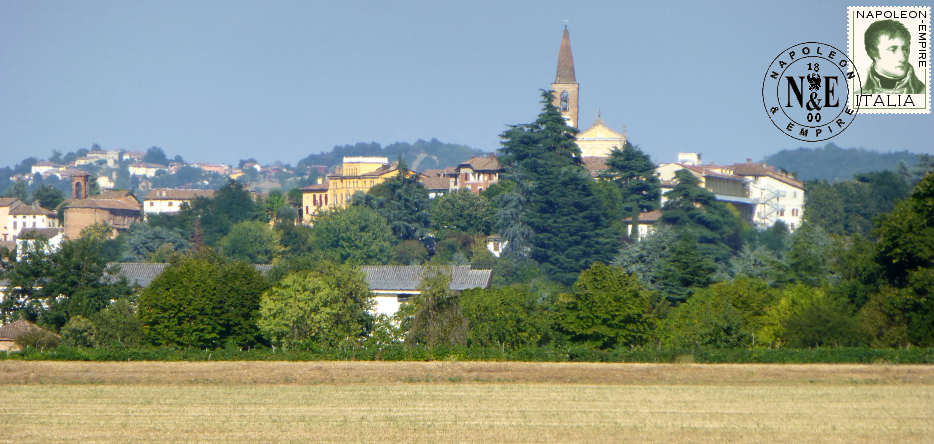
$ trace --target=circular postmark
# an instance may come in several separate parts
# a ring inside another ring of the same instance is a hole
[[[854,79],[858,89],[862,87],[859,76],[847,54],[825,43],[808,42],[795,45],[781,52],[770,65],[763,80],[762,97],[767,114],[776,127],[790,137],[807,142],[816,142],[829,139],[843,132],[853,120],[859,109],[858,103],[850,103],[850,80]]]

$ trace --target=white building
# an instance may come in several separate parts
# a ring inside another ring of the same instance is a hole
[[[150,177],[154,177],[159,170],[165,170],[168,168],[166,166],[162,165],[146,163],[135,163],[129,166],[129,171],[131,175]]]
[[[21,261],[23,254],[27,248],[32,248],[41,239],[44,243],[44,252],[50,254],[58,250],[61,244],[64,240],[64,228],[23,228],[20,232],[16,239],[17,261]]]
[[[182,203],[191,201],[198,197],[213,198],[215,190],[202,190],[170,189],[160,188],[150,190],[143,198],[143,209],[146,214],[167,213],[175,213],[179,211]]]
[[[44,209],[36,205],[27,205],[23,204],[9,210],[7,218],[7,226],[13,235],[12,240],[16,240],[18,235],[25,229],[36,229],[57,228],[59,227],[57,215],[54,211]]]

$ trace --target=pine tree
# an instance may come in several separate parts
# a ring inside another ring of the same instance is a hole
[[[706,189],[698,186],[699,180],[689,171],[684,169],[676,172],[675,177],[679,183],[665,195],[668,199],[663,208],[662,220],[680,231],[691,231],[698,241],[697,247],[705,255],[717,261],[726,261],[735,250],[741,249],[741,236],[742,222],[737,215],[730,211],[726,204],[718,201],[713,193]]]
[[[633,217],[633,225],[636,226],[639,213],[655,210],[661,207],[661,183],[656,173],[655,165],[651,158],[639,148],[627,142],[623,147],[614,149],[610,154],[607,164],[608,169],[602,174],[602,178],[612,181],[618,185],[622,193],[623,213]]]
[[[520,221],[532,231],[529,256],[540,264],[543,271],[553,279],[567,285],[572,285],[580,272],[596,261],[609,263],[618,247],[617,234],[612,228],[601,201],[596,195],[592,178],[582,166],[581,151],[574,141],[577,130],[569,126],[553,103],[553,91],[542,91],[543,110],[534,123],[513,126],[501,135],[503,148],[499,151],[501,164],[506,167],[506,178],[518,183],[517,191],[525,200]]]

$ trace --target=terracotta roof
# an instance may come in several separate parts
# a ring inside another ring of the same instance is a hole
[[[321,184],[314,184],[304,187],[299,190],[303,191],[327,191],[329,188],[329,180],[323,180]]]
[[[662,212],[661,210],[655,210],[647,212],[641,213],[639,216],[639,223],[655,223],[661,218]],[[632,222],[632,216],[627,218],[623,219],[623,222]]]
[[[48,331],[30,322],[23,320],[19,320],[0,326],[0,339],[14,340],[24,334],[36,330],[42,330],[54,335],[54,333]]]
[[[46,239],[51,239],[64,232],[64,228],[27,228],[25,227],[20,230],[16,237],[19,239],[35,239],[40,236]]]
[[[65,202],[69,208],[94,208],[105,209],[128,210],[141,210],[142,208],[138,200],[127,191],[107,191],[98,196],[85,199],[67,199]]]
[[[18,201],[20,206],[22,203],[19,199],[15,198],[0,198],[0,207],[3,207],[12,206],[14,209],[17,205]]]
[[[764,163],[756,163],[748,162],[735,164],[727,167],[733,174],[741,176],[767,176],[792,186],[803,189],[805,188],[804,183],[788,175],[777,172],[774,166],[768,166]]]
[[[143,200],[190,200],[199,197],[213,198],[215,190],[174,189],[158,188],[160,189],[151,189],[143,198]]]
[[[489,156],[484,156],[472,157],[468,160],[460,164],[459,167],[466,165],[476,171],[498,171],[502,169],[496,157],[491,155]]]
[[[412,266],[365,266],[361,268],[365,274],[371,291],[415,291],[418,286],[424,278],[433,276],[437,269],[425,269],[421,266],[416,265]],[[473,288],[488,288],[491,282],[492,270],[471,270],[469,266],[463,266],[441,267],[441,272],[451,276],[449,287],[452,290],[463,290]]]
[[[42,161],[34,164],[32,165],[34,166],[53,166],[57,167],[61,165],[48,161]]]
[[[575,73],[572,53],[570,43],[568,30],[565,27],[563,35],[560,49],[555,83],[576,83]]]
[[[426,170],[422,173],[425,177],[422,181],[426,188],[432,190],[449,189],[450,181],[447,176],[449,168],[451,167],[443,169],[432,169]]]
[[[399,170],[397,165],[391,165],[387,164],[382,166],[376,170],[366,173],[359,175],[362,177],[376,176],[377,177],[389,173]]]
[[[594,172],[598,172],[607,170],[606,161],[609,159],[605,157],[587,156],[582,158],[585,168],[589,171]]]
[[[36,204],[31,205],[27,205],[23,204],[15,207],[9,211],[9,215],[42,215],[47,216],[51,215],[54,216],[56,212],[49,210],[45,209],[41,207]]]
[[[4,241],[0,240],[0,247],[6,247],[7,249],[12,251],[16,246],[16,242],[14,241]],[[7,283],[3,285],[8,285],[8,280]]]

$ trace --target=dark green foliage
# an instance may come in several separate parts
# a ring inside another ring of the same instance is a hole
[[[168,244],[174,252],[183,253],[189,248],[189,244],[178,229],[172,230],[161,227],[154,227],[146,223],[134,223],[122,236],[122,260],[126,262],[141,262],[149,260],[154,253],[163,245]]]
[[[426,277],[418,287],[420,294],[408,302],[414,305],[414,314],[411,324],[411,329],[405,340],[408,345],[422,345],[432,348],[438,345],[454,346],[459,345],[466,345],[468,337],[468,322],[463,313],[459,295],[449,289],[450,276],[444,273],[442,268],[429,268]]]
[[[853,314],[852,307],[846,300],[830,297],[826,297],[806,306],[802,311],[791,316],[783,322],[784,332],[783,336],[789,346],[796,347],[841,346],[858,346],[867,345],[867,336],[858,318]]]
[[[113,300],[128,296],[131,291],[124,278],[117,281],[118,267],[108,267],[102,252],[102,243],[91,236],[86,236],[79,239],[64,241],[57,252],[46,253],[44,241],[37,241],[34,247],[24,251],[24,260],[15,263],[5,277],[10,280],[11,296],[3,299],[2,316],[7,320],[11,320],[13,314],[32,305],[33,309],[28,317],[53,331],[58,331],[73,316],[79,315],[89,319]]]
[[[289,256],[310,254],[313,250],[312,228],[308,226],[281,219],[275,226],[275,230],[278,232],[279,242],[282,247],[284,255]]]
[[[511,223],[501,234],[511,244],[524,244],[524,237],[531,233],[528,256],[539,263],[546,275],[569,286],[576,280],[579,272],[595,262],[609,262],[618,247],[619,233],[613,229],[606,210],[594,190],[594,184],[589,174],[581,165],[580,150],[574,141],[577,130],[569,126],[552,102],[554,92],[542,91],[543,110],[534,123],[513,126],[500,136],[503,140],[499,161],[507,169],[506,178],[517,183],[518,195],[509,203],[499,203],[500,213],[496,216]],[[524,256],[521,245],[508,245],[506,253],[512,256]],[[520,219],[503,211],[507,210],[521,214]],[[499,196],[500,201],[512,193]]]
[[[41,351],[54,349],[60,346],[61,340],[59,336],[42,329],[35,328],[17,337],[14,341],[15,344],[22,349],[26,349],[29,347]]]
[[[353,196],[351,205],[366,207],[375,211],[387,221],[394,235],[401,240],[420,240],[429,235],[432,224],[430,209],[430,202],[427,190],[415,174],[409,174],[404,164],[399,164],[399,175],[373,187],[366,194],[358,193]]]
[[[889,309],[900,313],[907,321],[907,338],[912,344],[923,345],[934,344],[934,173],[929,173],[917,185],[910,198],[897,204],[894,211],[880,220],[878,231],[880,238],[877,248],[877,259],[886,281],[896,289],[888,304]]]
[[[654,272],[660,292],[671,302],[676,304],[684,302],[693,295],[696,289],[706,287],[712,283],[712,275],[716,269],[716,265],[710,257],[702,252],[692,232],[685,232],[680,235],[676,241],[671,244],[667,257],[658,262],[658,270]]]
[[[639,148],[632,145],[627,141],[624,147],[613,149],[607,162],[607,169],[602,175],[603,179],[610,180],[617,184],[622,194],[622,212],[628,217],[635,213],[651,211],[661,207],[661,183],[656,173],[655,164],[650,157]]]
[[[463,291],[460,296],[464,316],[467,318],[470,329],[469,336],[469,345],[483,347],[494,346],[506,349],[514,349],[541,344],[547,339],[550,321],[548,313],[536,294],[526,284],[494,289],[471,289]]]
[[[194,227],[196,222],[200,225],[204,245],[214,246],[226,235],[234,224],[242,221],[253,220],[268,221],[265,211],[265,206],[254,203],[249,191],[244,189],[241,183],[230,179],[225,185],[218,189],[213,199],[198,197],[191,201],[190,205],[184,203],[180,212],[174,215],[162,214],[153,214],[148,217],[149,224],[154,227],[161,227],[174,230],[179,229],[185,236],[190,238],[194,232]]]
[[[125,362],[130,361],[200,362],[215,361],[364,361],[386,361],[441,362],[451,359],[462,361],[583,362],[671,363],[684,356],[690,356],[695,363],[773,363],[777,364],[830,363],[870,364],[877,363],[906,364],[934,364],[934,348],[915,347],[892,349],[829,347],[806,349],[780,348],[737,348],[727,349],[696,347],[681,349],[646,347],[625,348],[613,350],[595,350],[582,347],[528,347],[510,351],[494,347],[456,347],[438,346],[431,348],[396,345],[363,348],[345,348],[322,351],[297,348],[286,350],[261,347],[247,349],[227,348],[204,350],[198,349],[166,347],[138,349],[114,348],[80,349],[66,347],[48,348],[41,352],[32,347],[20,353],[0,354],[0,360]],[[478,376],[474,381],[481,382],[496,381]],[[418,381],[431,382],[431,375]]]
[[[341,164],[343,157],[366,156],[386,157],[392,159],[401,156],[405,162],[412,166],[413,170],[421,172],[427,169],[451,167],[457,165],[472,156],[482,156],[488,154],[480,150],[463,145],[444,143],[433,138],[429,141],[419,140],[412,144],[404,142],[397,142],[383,147],[375,142],[351,145],[335,146],[330,152],[318,154],[312,154],[298,161],[296,168],[303,170],[306,166],[319,165],[331,167]],[[421,154],[427,154],[418,164],[413,164]]]
[[[366,336],[372,329],[372,303],[368,286],[362,272],[354,271],[350,266],[335,266],[326,264],[316,270],[297,272],[288,275],[263,295],[259,312],[258,325],[265,336],[274,344],[289,347],[311,346],[329,349],[351,345]]]
[[[651,297],[635,276],[628,274],[620,267],[608,266],[598,262],[580,274],[580,278],[574,285],[572,293],[559,295],[556,305],[555,322],[558,330],[567,335],[571,342],[583,344],[589,347],[604,349],[645,343],[653,327],[652,323],[645,315],[651,308]]]
[[[162,148],[154,146],[149,148],[143,158],[141,162],[167,166],[169,165],[169,161]]]
[[[61,344],[70,347],[93,347],[96,341],[97,329],[92,321],[82,316],[74,316],[61,328]]]
[[[429,253],[422,242],[413,240],[404,241],[393,247],[393,264],[400,265],[420,265],[427,261]]]
[[[796,280],[812,285],[819,285],[831,278],[833,258],[831,252],[834,242],[827,232],[819,226],[806,222],[797,229],[792,237],[791,248],[787,254],[788,264]]]
[[[337,263],[345,263],[355,265],[383,265],[389,263],[393,255],[393,243],[395,239],[391,230],[385,219],[373,210],[362,206],[353,206],[330,211],[319,216],[316,220],[313,230],[314,246]]]
[[[255,264],[270,264],[279,254],[281,250],[278,237],[279,232],[271,229],[267,223],[256,221],[242,221],[233,225],[228,234],[218,244],[225,255],[234,260],[242,261]]]
[[[43,185],[32,192],[32,201],[37,202],[42,208],[49,209],[55,209],[58,205],[64,201],[64,193],[60,190],[50,185]]]
[[[468,188],[462,188],[438,197],[434,200],[431,213],[434,226],[441,230],[452,230],[465,232],[471,234],[491,234],[494,218],[493,208],[486,197],[474,193]]]
[[[846,180],[859,173],[867,173],[886,170],[895,170],[900,162],[905,162],[910,165],[917,163],[916,155],[906,151],[882,153],[875,151],[858,148],[839,148],[831,142],[821,148],[800,148],[793,150],[783,150],[765,157],[764,161],[770,165],[775,165],[785,170],[797,173],[798,179],[806,181],[813,180],[824,180],[831,181]]]
[[[136,307],[129,301],[125,299],[120,299],[98,312],[92,319],[96,327],[95,344],[99,347],[126,347],[130,348],[139,346],[143,337],[143,327],[139,319]]]
[[[719,262],[727,260],[734,251],[741,249],[741,233],[743,226],[741,219],[728,208],[728,204],[718,201],[712,192],[698,186],[699,181],[689,170],[683,169],[676,172],[675,177],[678,183],[666,196],[668,200],[663,207],[662,220],[679,231],[691,231],[697,240],[697,247],[702,254]]]
[[[832,234],[855,234],[868,235],[873,227],[873,218],[893,210],[897,201],[908,197],[912,187],[903,176],[890,171],[855,175],[853,181],[844,181],[832,183],[822,182],[808,182],[808,199],[805,209],[805,217],[807,221],[821,226]]]
[[[675,308],[664,322],[660,336],[665,344],[678,348],[688,348],[696,346],[722,348],[755,346],[757,330],[764,324],[764,316],[768,307],[776,297],[763,281],[743,278],[727,283],[718,283],[707,289],[698,290],[691,299]]]
[[[229,262],[206,247],[195,255],[178,258],[142,292],[140,299],[140,318],[144,326],[144,333],[148,341],[155,345],[176,345],[214,348],[223,346],[229,342],[241,345],[255,344],[259,338],[254,316],[259,307],[260,295],[269,287],[266,279],[250,265],[242,262]]]

